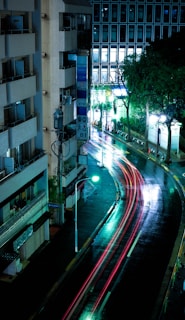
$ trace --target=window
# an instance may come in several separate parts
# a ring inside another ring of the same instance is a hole
[[[178,12],[178,7],[177,6],[173,6],[172,9],[172,22],[176,22],[175,23],[177,22]]]
[[[94,67],[92,71],[92,82],[94,83],[98,83],[99,81],[99,67]]]
[[[155,22],[160,22],[161,20],[161,6],[160,5],[156,5],[155,12]]]
[[[108,22],[109,18],[109,5],[107,4],[103,4],[102,14],[103,22]]]
[[[117,73],[116,70],[116,66],[111,66],[110,71],[110,80],[115,83],[117,79],[116,78]]]
[[[116,42],[117,40],[117,26],[116,25],[112,25],[111,30],[111,42]]]
[[[142,42],[143,40],[143,26],[138,26],[137,40],[138,42]]]
[[[146,41],[149,42],[151,41],[152,33],[152,26],[146,26]]]
[[[95,63],[99,63],[99,48],[93,48],[93,62]]]
[[[101,70],[101,82],[103,83],[107,83],[108,81],[108,70],[107,66],[103,66]]]
[[[181,23],[185,23],[185,6],[182,6],[181,8],[180,21]]]
[[[159,40],[160,38],[160,26],[155,26],[155,40]]]
[[[108,61],[108,48],[107,47],[103,47],[102,50],[101,62],[103,63],[107,63]]]
[[[134,22],[135,20],[135,5],[130,5],[129,10],[129,22]]]
[[[143,5],[139,5],[138,8],[138,22],[143,22],[144,18],[144,6]]]
[[[115,63],[117,60],[117,48],[115,47],[111,47],[110,50],[110,62],[111,62]]]
[[[126,26],[125,25],[121,25],[120,28],[120,42],[126,42]]]
[[[124,59],[126,55],[126,51],[125,47],[120,47],[119,50],[119,62],[123,62]]]
[[[108,25],[103,25],[103,37],[102,41],[104,42],[108,42]]]
[[[94,20],[95,22],[99,22],[100,20],[100,5],[98,4],[94,4]]]
[[[133,47],[129,47],[128,50],[128,55],[133,55],[134,53],[134,48]]]
[[[126,22],[126,5],[121,5],[120,16],[120,21],[122,22]]]
[[[134,29],[135,29],[134,25],[129,25],[129,42],[134,42]]]
[[[172,34],[176,33],[177,31],[177,26],[172,26]]]
[[[152,22],[152,5],[147,5],[147,22]]]
[[[99,42],[99,27],[100,26],[96,25],[95,24],[93,33],[94,41],[95,42]]]
[[[117,22],[118,13],[117,10],[117,6],[118,5],[114,4],[112,6],[112,22]]]
[[[169,22],[169,6],[164,6],[164,22]]]
[[[163,29],[163,38],[168,38],[168,26],[164,26]]]

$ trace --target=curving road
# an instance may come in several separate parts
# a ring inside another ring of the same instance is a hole
[[[119,180],[125,190],[125,198],[126,200],[124,209],[117,220],[116,227],[114,222],[113,234],[109,233],[109,236],[106,235],[106,240],[103,247],[101,242],[101,250],[102,252],[90,273],[83,283],[79,291],[62,317],[62,319],[72,319],[74,318],[83,319],[84,315],[93,318],[93,317],[97,318],[97,313],[100,314],[102,306],[107,298],[107,294],[126,257],[134,244],[135,241],[138,234],[143,217],[143,192],[144,182],[142,177],[138,170],[131,164],[126,157],[122,156],[114,160],[117,173],[118,174],[117,168],[119,168]],[[110,220],[115,220],[114,213]],[[81,309],[81,304],[83,307],[83,312]],[[87,302],[83,302],[86,298]],[[96,253],[97,251],[97,245],[96,247]]]

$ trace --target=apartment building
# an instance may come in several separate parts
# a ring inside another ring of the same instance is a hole
[[[135,54],[133,53],[140,54],[150,42],[159,39],[170,37],[173,33],[178,32],[185,28],[185,0],[137,0],[133,1],[123,0],[92,0],[93,6],[93,17],[92,26],[93,30],[92,35],[92,83],[95,84],[112,83],[110,82],[118,83],[118,76],[117,69],[122,63],[126,55]]]
[[[44,242],[49,240],[48,190],[48,158],[43,149],[42,99],[41,54],[41,27],[40,29],[41,18],[40,1],[34,0],[25,1],[19,0],[0,0],[0,273],[6,276],[16,276],[24,267],[29,262],[29,258],[42,246]]]
[[[92,28],[91,21],[92,7],[88,1],[66,0],[62,1],[52,0],[42,0],[42,7],[41,19],[42,29],[42,73],[43,87],[42,91],[43,95],[43,123],[44,149],[48,155],[49,189],[49,207],[52,215],[51,220],[51,224],[64,224],[67,215],[71,212],[75,202],[74,196],[75,182],[85,176],[87,168],[87,155],[84,154],[83,149],[84,142],[88,140],[88,122],[90,67],[91,32]]]

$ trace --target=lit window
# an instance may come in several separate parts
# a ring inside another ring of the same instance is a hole
[[[103,83],[107,83],[108,81],[108,68],[105,66],[103,66],[101,70],[101,82]]]
[[[103,63],[107,63],[108,61],[108,48],[102,48],[102,52],[101,61]]]
[[[92,71],[92,82],[94,83],[98,83],[99,81],[99,68],[98,67],[94,67]]]
[[[119,48],[119,62],[123,62],[124,59],[126,55],[126,49],[124,48]]]
[[[110,71],[110,81],[114,82],[115,84],[116,80],[116,76],[117,74],[116,70],[116,66],[111,66]]]
[[[110,62],[116,62],[117,60],[117,48],[110,48]]]
[[[97,48],[93,48],[93,61],[94,63],[98,63],[99,61],[99,49]]]

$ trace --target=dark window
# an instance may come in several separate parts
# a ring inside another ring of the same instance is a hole
[[[125,25],[121,25],[120,28],[120,42],[126,42],[126,26]]]
[[[152,5],[147,5],[147,22],[152,22]]]
[[[108,25],[104,25],[103,28],[103,37],[102,41],[104,42],[108,42]]]
[[[94,42],[99,42],[99,25],[95,25],[94,28],[93,34],[94,38]]]
[[[156,5],[155,16],[155,22],[160,22],[161,20],[161,6],[160,5]]]
[[[169,6],[164,6],[164,22],[169,22]]]
[[[183,23],[185,22],[185,6],[182,6],[181,9],[180,22]]]
[[[135,5],[130,5],[129,10],[129,20],[130,22],[134,22],[135,20]]]
[[[138,42],[142,42],[143,40],[143,26],[138,26],[137,40]]]
[[[117,10],[117,6],[118,5],[114,4],[112,6],[112,22],[117,22],[118,13]]]
[[[94,4],[94,20],[95,22],[99,22],[100,20],[100,5],[98,4]]]
[[[122,22],[126,22],[126,5],[121,5],[120,17],[120,21]]]
[[[103,4],[102,14],[103,22],[108,22],[109,18],[108,20],[109,16],[109,5],[107,4]]]
[[[138,8],[138,22],[143,22],[144,18],[144,6],[143,5],[139,5]]]

